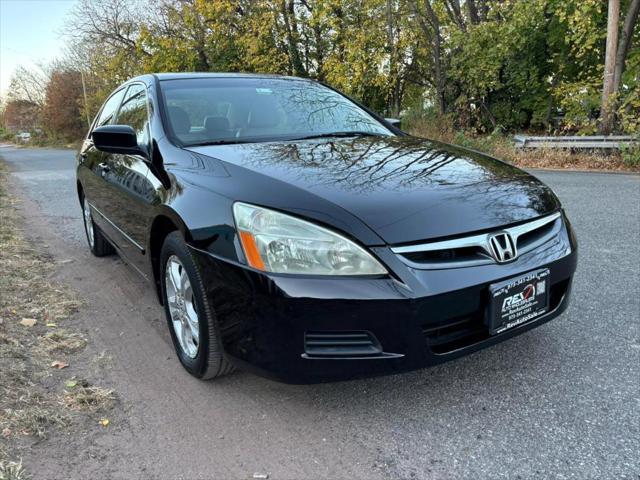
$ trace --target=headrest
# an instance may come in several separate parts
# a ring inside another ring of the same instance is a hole
[[[280,113],[278,110],[276,101],[270,96],[258,96],[255,102],[251,106],[248,119],[248,128],[265,128],[277,126],[280,121]]]
[[[204,127],[207,133],[211,133],[228,132],[230,128],[229,120],[225,117],[221,116],[207,116],[205,118]]]
[[[191,128],[189,117],[186,111],[180,107],[174,106],[169,106],[168,109],[169,117],[171,125],[175,133],[179,135],[182,134],[189,133]]]

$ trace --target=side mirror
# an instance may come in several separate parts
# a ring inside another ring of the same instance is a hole
[[[392,125],[394,127],[401,129],[401,121],[400,119],[392,118],[385,118],[385,121]]]
[[[136,133],[132,127],[127,125],[106,125],[95,128],[91,135],[96,149],[104,152],[135,155],[139,155],[147,158],[148,154],[138,145]]]

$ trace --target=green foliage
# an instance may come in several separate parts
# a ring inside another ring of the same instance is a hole
[[[627,68],[622,78],[621,90],[617,96],[619,100],[619,107],[617,111],[617,115],[621,130],[625,133],[635,135],[640,138],[640,48],[636,48],[631,51],[627,63]]]
[[[629,167],[635,168],[640,167],[640,145],[636,144],[635,146],[631,147],[624,147],[621,149],[622,159],[624,164]]]
[[[93,118],[106,96],[123,81],[138,74],[167,71],[244,71],[304,76],[324,81],[354,97],[369,107],[388,116],[404,115],[406,124],[437,113],[455,128],[485,135],[495,131],[538,130],[595,133],[600,110],[607,17],[605,0],[326,0],[155,0],[151,9],[145,0],[80,0],[69,26],[73,32],[65,71],[84,71],[89,99],[75,98],[84,125],[87,114]],[[640,131],[640,29],[636,28],[619,90],[614,97],[618,131],[629,133]],[[631,0],[621,0],[621,12],[625,12]]]

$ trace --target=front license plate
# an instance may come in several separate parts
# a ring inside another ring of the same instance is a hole
[[[490,293],[490,303],[488,323],[489,331],[492,335],[500,333],[545,314],[549,309],[548,294],[550,269],[541,269],[500,283],[491,285],[489,289]]]

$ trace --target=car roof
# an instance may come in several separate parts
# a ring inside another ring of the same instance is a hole
[[[164,72],[151,74],[152,75],[161,81],[168,80],[185,79],[196,78],[270,78],[304,80],[309,80],[303,78],[291,76],[287,76],[276,74],[250,73],[222,72]]]

